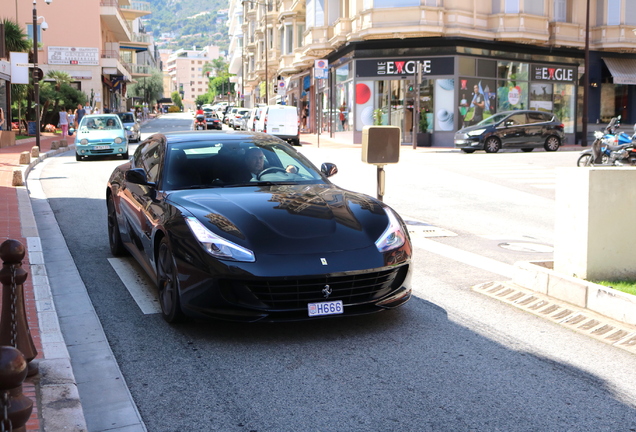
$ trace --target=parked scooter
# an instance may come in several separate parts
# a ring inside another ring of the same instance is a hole
[[[577,166],[619,166],[632,165],[636,166],[636,150],[634,146],[636,139],[636,124],[635,127],[635,134],[631,137],[624,132],[616,133],[616,130],[619,126],[620,116],[612,119],[604,131],[594,131],[595,139],[590,149],[582,151],[577,161]]]

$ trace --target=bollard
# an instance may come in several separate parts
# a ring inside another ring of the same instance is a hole
[[[22,170],[13,170],[12,182],[12,186],[24,186],[23,175]]]
[[[36,158],[39,157],[39,150],[37,146],[33,146],[31,149],[31,156],[32,158]]]
[[[23,389],[22,384],[27,374],[27,363],[25,357],[18,349],[10,346],[0,346],[0,430],[19,432],[26,432],[26,425],[31,415],[33,408],[33,401],[23,394]]]
[[[38,371],[37,363],[32,361],[36,357],[37,353],[29,328],[26,314],[23,284],[29,274],[22,267],[22,261],[25,255],[25,248],[19,241],[10,239],[3,242],[0,246],[0,259],[4,262],[0,271],[0,282],[2,286],[2,311],[0,317],[0,345],[6,345],[14,347],[21,351],[28,363],[28,376],[35,375]]]
[[[52,140],[50,149],[52,150],[56,150],[60,148],[60,142],[58,141],[53,141]]]
[[[28,165],[30,162],[30,152],[25,151],[20,153],[19,162],[20,164],[24,164]]]
[[[60,147],[68,147],[68,143],[66,139],[62,139],[61,141],[60,139]]]

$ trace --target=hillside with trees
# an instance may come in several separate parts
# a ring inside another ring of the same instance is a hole
[[[152,32],[159,48],[180,49],[178,48],[191,49],[196,45],[198,49],[209,44],[219,46],[221,50],[227,50],[229,42],[227,20],[228,0],[148,0],[152,14],[143,19],[146,30]],[[162,35],[168,35],[168,39],[162,39]]]

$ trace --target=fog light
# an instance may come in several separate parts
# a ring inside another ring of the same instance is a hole
[[[121,147],[120,149],[119,147],[118,152],[123,153],[123,149]]]

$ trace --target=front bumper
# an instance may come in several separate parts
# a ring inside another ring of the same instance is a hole
[[[483,149],[483,141],[481,141],[481,137],[477,136],[478,137],[472,137],[464,135],[465,136],[456,136],[454,139],[454,144],[455,148],[460,148],[458,149],[466,148],[479,149]]]
[[[116,155],[123,154],[128,152],[128,146],[127,142],[118,144],[112,143],[103,143],[83,145],[76,143],[76,153],[80,156],[97,156]]]

